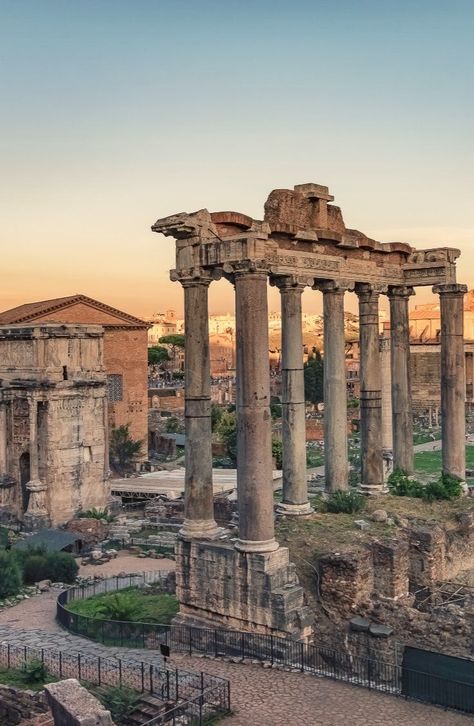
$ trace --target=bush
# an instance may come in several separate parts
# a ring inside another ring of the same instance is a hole
[[[32,584],[41,580],[48,579],[58,582],[73,583],[78,573],[78,566],[75,560],[71,554],[64,552],[49,552],[43,547],[34,548],[30,547],[25,550],[16,550],[16,556],[17,560],[23,572],[23,576],[25,583]]]
[[[138,692],[126,687],[117,687],[97,688],[91,687],[89,689],[93,694],[111,714],[113,721],[119,725],[129,723],[129,717],[137,707],[140,701],[141,696]]]
[[[0,598],[4,598],[18,593],[22,584],[22,578],[21,569],[13,553],[4,550],[0,550]]]
[[[22,670],[25,684],[32,685],[44,684],[48,678],[48,673],[47,668],[44,663],[37,659],[33,659],[26,662]]]
[[[365,508],[366,502],[365,497],[357,492],[353,491],[346,491],[340,490],[332,493],[327,500],[325,504],[327,512],[334,513],[345,513],[352,514],[360,512]]]
[[[447,474],[442,474],[438,480],[430,482],[425,487],[417,481],[410,479],[406,473],[401,470],[395,470],[389,477],[388,482],[390,493],[396,496],[405,496],[423,499],[428,502],[443,500],[452,500],[459,497],[462,492],[461,483],[458,478]]]

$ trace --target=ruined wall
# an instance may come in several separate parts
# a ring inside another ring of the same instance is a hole
[[[411,345],[410,352],[410,369],[413,407],[415,411],[419,411],[427,409],[430,407],[440,406],[441,398],[440,385],[441,375],[439,346],[435,346],[433,351],[418,350],[416,345]]]

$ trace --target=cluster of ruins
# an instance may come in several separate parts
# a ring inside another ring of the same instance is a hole
[[[325,487],[330,491],[348,488],[347,427],[344,322],[344,294],[354,289],[359,299],[360,347],[361,487],[366,494],[380,493],[384,483],[381,355],[379,343],[379,298],[388,294],[391,320],[390,353],[394,467],[413,472],[412,412],[410,394],[408,301],[416,286],[432,286],[441,304],[441,387],[443,472],[465,479],[465,444],[463,320],[463,297],[468,288],[457,283],[455,263],[460,251],[448,248],[417,250],[404,243],[381,243],[345,226],[342,215],[325,186],[304,183],[291,190],[274,190],[267,199],[263,222],[235,212],[211,213],[204,209],[191,214],[183,213],[157,220],[152,230],[176,238],[176,268],[170,278],[180,282],[184,290],[186,345],[185,415],[186,439],[185,519],[177,552],[177,586],[181,617],[196,622],[221,622],[274,632],[306,633],[308,622],[301,589],[296,583],[286,548],[280,548],[274,537],[268,337],[267,283],[278,286],[282,298],[283,499],[280,510],[291,516],[311,513],[307,492],[305,449],[305,413],[301,321],[301,294],[306,285],[323,293],[325,381]],[[237,369],[237,466],[239,534],[235,542],[224,539],[215,522],[213,510],[208,312],[208,288],[213,280],[228,279],[235,287]]]

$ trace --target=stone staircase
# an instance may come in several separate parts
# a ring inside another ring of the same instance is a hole
[[[130,726],[143,726],[150,721],[164,713],[173,707],[173,703],[168,703],[148,694],[142,696],[135,710],[128,717],[127,721]]]

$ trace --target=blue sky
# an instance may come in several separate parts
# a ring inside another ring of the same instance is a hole
[[[0,0],[0,144],[3,265],[8,277],[0,294],[0,309],[29,300],[81,291],[142,315],[181,303],[181,290],[167,281],[167,269],[173,266],[173,243],[148,231],[155,218],[178,211],[201,208],[234,209],[259,217],[269,190],[310,181],[327,184],[341,206],[347,223],[385,241],[399,239],[423,246],[447,244],[463,249],[459,278],[474,285],[474,162],[473,139],[474,117],[474,3],[470,1],[348,2],[193,0]],[[230,309],[230,288],[217,286],[212,299],[215,311]]]

